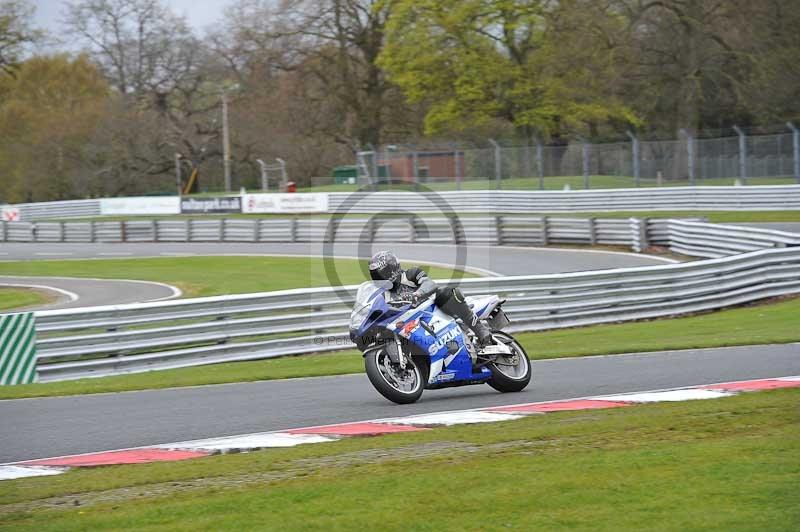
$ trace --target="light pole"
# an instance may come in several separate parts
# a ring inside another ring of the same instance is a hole
[[[268,190],[268,181],[267,166],[265,162],[261,159],[257,159],[257,163],[260,165],[261,171],[262,191],[267,192]]]
[[[283,188],[285,191],[288,181],[288,177],[286,167],[286,161],[280,158],[275,159],[277,160],[280,166],[282,183]]]
[[[230,192],[232,186],[231,182],[230,153],[230,133],[228,111],[228,104],[227,93],[230,91],[237,90],[240,86],[236,84],[228,88],[223,88],[221,91],[223,130],[224,183],[226,192]]]
[[[182,184],[180,164],[182,158],[182,154],[175,152],[175,162],[176,184],[177,192],[178,196],[182,196]]]

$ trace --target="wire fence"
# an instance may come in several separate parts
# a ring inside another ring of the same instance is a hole
[[[504,188],[513,189],[557,189],[650,187],[654,186],[780,184],[800,183],[800,133],[790,122],[786,133],[750,135],[736,127],[736,136],[713,138],[698,138],[684,129],[675,140],[642,140],[630,132],[630,141],[600,144],[578,139],[567,144],[547,145],[540,143],[518,146],[504,146],[491,139],[487,140],[490,147],[463,147],[453,143],[434,148],[423,148],[387,146],[377,150],[359,152],[357,156],[358,184],[362,186],[377,186],[384,181],[406,183],[413,188],[456,189]]]

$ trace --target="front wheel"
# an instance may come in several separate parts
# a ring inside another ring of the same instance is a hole
[[[408,404],[416,402],[422,394],[425,384],[423,373],[420,368],[410,357],[406,357],[406,365],[404,369],[397,363],[393,363],[384,349],[376,349],[365,354],[365,367],[368,378],[377,391],[386,398],[398,404]]]
[[[530,383],[532,373],[530,361],[524,349],[511,335],[501,332],[493,332],[494,337],[510,348],[512,355],[499,355],[487,365],[492,374],[491,379],[486,383],[496,390],[502,392],[520,392]]]

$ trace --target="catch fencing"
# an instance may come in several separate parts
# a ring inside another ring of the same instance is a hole
[[[719,182],[731,183],[735,179],[744,184],[776,180],[800,183],[800,133],[793,124],[788,122],[781,133],[750,135],[737,127],[730,137],[700,138],[688,130],[681,130],[675,140],[645,140],[630,131],[625,142],[595,143],[579,138],[557,145],[546,145],[540,142],[527,145],[506,145],[488,138],[485,147],[467,146],[451,143],[430,147],[392,146],[358,153],[356,165],[361,185],[374,183],[383,178],[423,184],[452,183],[458,188],[481,180],[493,188],[514,188],[527,181],[527,188],[562,188],[566,183],[575,188],[604,188],[634,186],[679,185],[712,185]]]
[[[204,364],[258,359],[353,348],[347,336],[347,325],[357,286],[212,297],[152,303],[36,312],[39,381],[52,381],[184,367]],[[457,282],[467,295],[497,294],[509,301],[504,307],[512,320],[511,331],[528,331],[661,317],[721,308],[775,296],[800,293],[800,236],[782,232],[673,220],[640,220],[638,230],[652,243],[668,247],[674,251],[718,258],[666,265],[550,275],[465,279]],[[572,239],[579,230],[577,224],[568,228]]]

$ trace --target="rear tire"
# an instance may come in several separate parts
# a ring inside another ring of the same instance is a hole
[[[421,395],[427,382],[426,371],[410,357],[406,357],[407,361],[406,370],[401,370],[398,364],[392,364],[387,353],[381,349],[377,349],[365,354],[365,370],[370,381],[377,391],[387,399],[398,404],[408,404],[416,402]]]
[[[514,392],[519,392],[526,388],[530,381],[532,376],[532,370],[529,358],[523,347],[510,334],[494,331],[493,336],[509,346],[517,357],[518,363],[515,367],[500,365],[496,365],[490,362],[486,367],[492,372],[492,378],[486,383],[496,390],[503,393]]]

